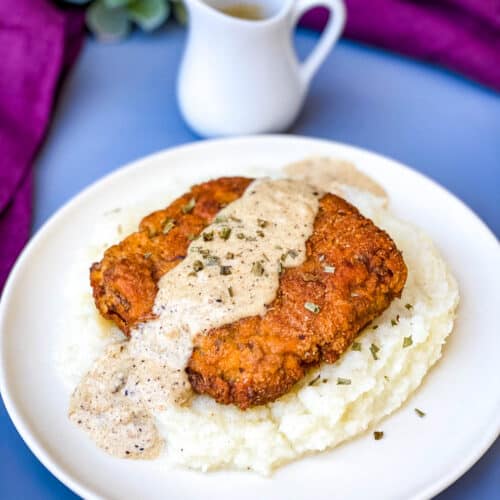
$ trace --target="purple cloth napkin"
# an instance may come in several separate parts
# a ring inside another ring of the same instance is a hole
[[[48,0],[0,0],[0,292],[11,266],[29,237],[32,205],[32,184],[33,176],[31,167],[36,153],[40,146],[49,123],[57,91],[62,77],[76,57],[83,37],[83,16],[81,11],[62,11]]]
[[[344,33],[347,37],[441,65],[458,72],[500,92],[500,0],[356,0],[345,0],[348,14],[346,27]],[[327,21],[328,12],[320,7],[305,14],[301,24],[314,29],[322,29]]]

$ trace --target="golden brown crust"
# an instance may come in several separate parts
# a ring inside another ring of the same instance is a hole
[[[303,377],[308,369],[323,361],[333,363],[345,352],[361,329],[386,309],[394,298],[400,295],[406,280],[407,272],[402,256],[389,236],[360,214],[356,208],[335,195],[326,194],[321,201],[312,236],[308,239],[306,261],[300,266],[286,269],[281,277],[278,294],[263,317],[250,317],[197,336],[194,342],[194,350],[187,369],[192,387],[198,392],[208,394],[221,403],[233,403],[243,409],[272,401],[284,394]],[[319,313],[315,313],[304,308],[307,301],[320,307]],[[325,265],[335,267],[334,273],[325,272]]]
[[[386,309],[394,298],[400,295],[407,277],[407,270],[401,255],[389,236],[360,214],[356,208],[335,195],[327,194],[321,200],[312,235],[308,240],[306,262],[294,268],[287,268],[281,276],[277,297],[268,307],[265,316],[245,318],[195,337],[194,348],[187,370],[192,387],[197,392],[207,394],[223,404],[233,403],[243,409],[272,401],[284,394],[312,367],[323,361],[333,364],[347,348],[361,329]],[[193,187],[191,192],[177,199],[167,208],[149,215],[141,222],[140,230],[106,251],[102,261],[91,267],[91,281],[97,306],[103,316],[113,320],[127,334],[134,325],[150,318],[159,278],[183,259],[190,242],[189,235],[199,234],[221,208],[241,196],[252,180],[243,178],[222,178]],[[190,213],[183,213],[182,209],[193,196],[196,200],[196,208]],[[175,218],[175,226],[166,234],[161,233],[166,221]],[[318,305],[320,309],[317,314],[304,307],[306,301]],[[325,272],[325,266],[335,267],[334,273]]]
[[[152,318],[152,310],[158,289],[157,284],[161,276],[177,265],[185,256],[192,237],[198,235],[212,220],[220,209],[240,197],[252,180],[240,177],[232,177],[214,180],[192,187],[191,191],[178,198],[166,208],[152,213],[141,221],[138,232],[133,233],[118,244],[107,249],[102,260],[92,265],[90,273],[90,280],[96,306],[104,317],[113,321],[128,335],[131,329],[139,323]],[[194,198],[197,204],[189,212],[189,203]]]

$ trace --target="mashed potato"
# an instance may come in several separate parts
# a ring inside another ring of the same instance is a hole
[[[325,450],[362,432],[399,407],[419,385],[430,367],[440,358],[442,346],[452,329],[459,296],[456,282],[431,241],[423,232],[393,216],[385,207],[384,198],[344,185],[343,195],[379,226],[388,232],[402,251],[409,273],[402,298],[393,302],[387,311],[362,332],[354,345],[333,365],[325,364],[314,370],[291,392],[273,403],[244,411],[232,406],[224,406],[205,396],[196,396],[189,407],[171,407],[166,411],[155,415],[158,427],[166,442],[164,453],[156,460],[202,470],[223,468],[250,469],[266,475],[275,467],[310,453]],[[56,354],[59,371],[69,390],[73,389],[108,344],[122,338],[121,331],[99,316],[94,306],[88,280],[88,266],[100,258],[104,249],[134,230],[143,215],[167,203],[163,195],[157,202],[115,211],[103,215],[102,221],[96,229],[94,244],[87,249],[70,281],[68,289],[69,312]]]

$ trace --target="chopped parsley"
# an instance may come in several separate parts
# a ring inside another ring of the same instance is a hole
[[[212,241],[214,237],[214,232],[212,231],[208,232],[203,233],[203,240],[206,241]]]
[[[411,335],[407,337],[404,337],[402,346],[404,347],[402,348],[406,348],[412,345],[413,343],[412,337]]]
[[[349,385],[351,384],[351,380],[350,379],[342,378],[338,377],[340,378],[337,378],[337,385]]]
[[[304,307],[309,311],[315,314],[318,314],[320,311],[320,307],[316,304],[312,302],[305,302]]]
[[[223,227],[218,233],[221,239],[226,240],[230,237],[232,229],[228,227]]]
[[[181,210],[185,214],[191,213],[194,208],[196,203],[196,200],[193,198],[191,198],[188,202],[188,203],[183,206]]]
[[[374,360],[378,360],[379,359],[377,354],[380,350],[380,349],[377,345],[372,343],[370,347],[370,351]]]
[[[354,341],[352,345],[352,350],[355,351],[361,351],[362,349],[362,344],[360,342]]]
[[[426,413],[421,410],[417,408],[414,408],[415,413],[421,418],[422,418],[426,416]]]
[[[373,434],[373,436],[375,440],[379,440],[383,438],[384,434],[384,432],[382,431],[374,431]]]
[[[206,266],[212,266],[219,265],[220,259],[220,258],[216,256],[209,255],[203,258],[206,260]]]
[[[321,376],[319,373],[314,379],[310,381],[308,385],[311,386],[313,386],[320,380]]]
[[[231,298],[234,296],[234,292],[232,287],[230,285],[227,290],[228,290],[228,293]]]
[[[193,264],[193,268],[194,272],[198,272],[202,270],[204,268],[204,264],[199,260],[195,260]]]
[[[164,222],[162,230],[163,234],[168,234],[175,226],[175,220],[171,218],[167,218]]]
[[[391,326],[396,326],[399,322],[400,317],[398,314],[395,319],[391,319]]]
[[[262,264],[262,263],[257,261],[252,264],[251,272],[256,276],[261,276],[263,275],[265,270]]]
[[[258,226],[262,228],[264,228],[269,224],[268,221],[267,221],[263,219],[257,219]]]
[[[223,275],[231,275],[232,273],[232,266],[221,266],[220,269],[220,274]]]
[[[405,303],[405,307],[408,311],[409,310],[413,309],[413,305],[409,303],[407,303],[406,305]]]

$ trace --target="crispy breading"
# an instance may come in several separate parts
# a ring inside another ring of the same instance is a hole
[[[90,279],[96,306],[104,317],[115,322],[127,336],[134,326],[153,317],[152,310],[158,289],[157,283],[162,276],[176,265],[184,258],[192,238],[196,236],[210,223],[221,208],[239,198],[253,179],[238,177],[231,177],[214,180],[192,187],[191,191],[173,201],[167,208],[153,212],[141,221],[138,232],[133,233],[118,244],[107,249],[102,260],[92,265],[90,272]],[[195,206],[191,207],[190,202],[193,198],[197,200]]]
[[[192,387],[198,392],[208,394],[221,403],[234,403],[242,409],[272,401],[284,394],[312,367],[321,362],[333,363],[345,352],[361,329],[384,311],[395,297],[400,295],[406,280],[407,272],[402,256],[389,236],[360,214],[356,208],[335,195],[327,194],[322,198],[312,234],[306,245],[307,260],[301,265],[286,269],[281,277],[277,298],[268,306],[266,315],[246,318],[195,337],[194,350],[187,369]]]
[[[306,374],[307,370],[321,362],[333,363],[345,352],[361,329],[384,311],[395,297],[399,297],[407,278],[407,270],[401,254],[390,237],[346,201],[332,194],[326,194],[321,199],[312,234],[306,245],[306,261],[299,266],[284,269],[276,298],[268,307],[265,315],[245,318],[195,337],[193,352],[186,369],[192,386],[196,392],[210,395],[220,403],[235,404],[243,409],[272,401],[284,394]],[[251,180],[242,178],[226,178],[195,186],[190,193],[181,197],[165,210],[151,214],[142,221],[140,230],[106,252],[103,260],[91,268],[91,280],[97,307],[104,316],[114,320],[126,333],[137,323],[150,318],[159,278],[183,259],[190,241],[188,236],[197,234],[210,222],[221,207],[241,196]],[[195,196],[198,203],[192,213],[183,213],[182,208]],[[160,230],[168,218],[175,218],[175,226],[165,235]]]

